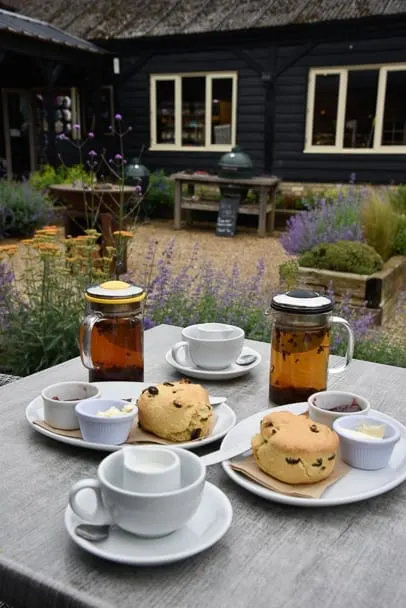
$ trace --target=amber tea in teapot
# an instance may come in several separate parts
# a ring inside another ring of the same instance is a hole
[[[274,296],[271,306],[274,316],[271,344],[270,381],[270,402],[279,405],[306,401],[310,395],[326,389],[328,373],[337,373],[343,371],[351,361],[353,352],[353,333],[346,320],[330,315],[334,304],[329,297],[319,295],[315,292],[300,289]],[[345,363],[339,367],[329,368],[328,364],[330,351],[330,327],[333,322],[344,326],[348,335],[348,343]]]
[[[89,370],[89,381],[144,381],[144,366],[143,345],[144,331],[142,309],[142,305],[145,295],[141,288],[122,281],[109,281],[97,286],[88,287],[85,294],[88,305],[88,310],[80,328],[80,351],[82,362]]]

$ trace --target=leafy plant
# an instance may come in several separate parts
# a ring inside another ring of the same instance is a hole
[[[23,241],[19,248],[20,257],[23,263],[23,268],[19,277],[11,286],[7,281],[8,296],[2,303],[2,325],[0,333],[0,368],[13,374],[24,376],[60,363],[78,355],[78,339],[80,322],[84,312],[84,290],[91,283],[109,277],[113,251],[110,251],[110,257],[101,257],[96,242],[100,235],[95,231],[89,231],[81,237],[69,239],[62,243],[57,238],[57,228],[47,227],[35,233],[34,238]],[[10,272],[11,264],[18,246],[1,246],[0,251],[3,272]]]
[[[391,256],[394,250],[395,243],[399,222],[399,216],[393,209],[390,200],[386,191],[380,191],[370,188],[363,202],[362,211],[362,217],[363,233],[366,239],[367,243],[373,247],[385,261]]]
[[[300,212],[288,219],[286,232],[281,236],[280,241],[287,253],[294,254],[300,254],[311,249],[316,245],[323,243],[332,243],[343,240],[350,241],[361,241],[363,236],[362,231],[360,197],[354,189],[349,189],[347,193],[340,192],[335,202],[328,202],[323,199],[318,201],[312,209]]]
[[[160,211],[165,211],[173,209],[174,201],[174,196],[175,186],[173,181],[167,176],[163,170],[162,170],[151,173],[148,188],[145,194],[145,202],[148,209],[148,215],[153,216],[159,215]]]
[[[0,238],[27,236],[33,234],[35,228],[42,226],[50,219],[52,212],[52,207],[49,199],[40,192],[34,189],[27,183],[22,183],[3,180],[0,183]]]
[[[401,255],[406,255],[406,215],[402,215],[399,219],[399,223],[394,243],[394,252]]]
[[[373,248],[365,243],[360,242],[341,241],[334,243],[329,243],[318,245],[300,256],[299,261],[300,266],[310,267],[329,270],[362,274],[371,274],[379,270],[383,267],[383,260]]]

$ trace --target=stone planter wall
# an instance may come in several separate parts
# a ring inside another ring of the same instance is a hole
[[[301,285],[319,291],[325,291],[332,287],[337,301],[343,301],[347,294],[351,294],[350,305],[360,309],[366,306],[374,315],[374,324],[379,325],[391,318],[394,313],[397,300],[399,293],[406,288],[406,256],[395,256],[386,262],[382,270],[371,275],[364,275],[301,267],[299,269],[298,278]]]

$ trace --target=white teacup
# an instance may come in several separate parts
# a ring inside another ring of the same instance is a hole
[[[189,326],[182,330],[182,336],[183,340],[175,344],[172,348],[172,356],[177,363],[181,365],[188,366],[195,365],[200,368],[207,370],[221,370],[228,367],[237,360],[241,353],[244,343],[245,334],[243,329],[235,326],[230,326],[223,324],[209,323]],[[205,330],[204,325],[210,326]],[[180,355],[183,351],[183,357]]]
[[[123,447],[123,488],[128,491],[142,493],[159,493],[177,490],[181,487],[181,465],[179,455],[171,450],[161,447],[133,446]]]
[[[124,489],[124,449],[114,452],[102,460],[97,470],[97,479],[86,479],[76,482],[72,487],[69,494],[69,503],[71,508],[78,517],[84,521],[95,524],[114,524],[129,532],[142,537],[159,537],[167,535],[184,526],[197,510],[200,504],[205,482],[206,469],[200,458],[191,452],[180,448],[167,448],[151,446],[132,446],[133,451],[150,450],[152,463],[154,459],[154,451],[158,449],[172,451],[178,456],[180,463],[180,488],[171,491],[155,492],[140,492]],[[89,511],[80,504],[76,496],[85,489],[94,491],[97,505],[95,511]]]

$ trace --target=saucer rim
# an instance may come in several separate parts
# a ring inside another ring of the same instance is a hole
[[[248,346],[243,346],[242,353],[244,350],[249,354],[255,354],[256,358],[251,364],[234,368],[235,362],[226,368],[219,370],[207,370],[196,366],[192,367],[180,364],[172,357],[172,346],[166,353],[165,358],[168,364],[178,371],[187,375],[188,373],[196,375],[193,377],[204,379],[217,379],[221,380],[223,375],[231,379],[245,374],[258,366],[262,361],[262,355],[256,350]]]
[[[233,518],[233,508],[229,498],[223,491],[211,482],[206,481],[203,489],[202,500],[195,514],[191,519],[197,516],[201,508],[204,494],[212,494],[211,500],[213,503],[213,496],[215,496],[216,504],[221,504],[224,522],[222,526],[212,537],[203,542],[200,537],[197,543],[192,546],[187,550],[183,550],[176,553],[168,554],[160,554],[156,556],[135,557],[125,556],[117,554],[107,554],[103,549],[108,541],[108,539],[102,543],[94,543],[77,536],[74,531],[74,528],[81,523],[85,523],[73,512],[69,504],[66,506],[64,514],[64,523],[65,529],[73,543],[85,551],[97,557],[111,562],[129,565],[146,566],[163,565],[178,562],[198,554],[208,549],[219,542],[230,528]],[[137,536],[120,529],[120,533],[128,536],[137,540]],[[142,543],[149,539],[152,542],[161,541],[161,538],[155,538],[148,539],[142,538]],[[207,535],[207,530],[205,530],[203,537]],[[184,527],[188,526],[187,522]]]

